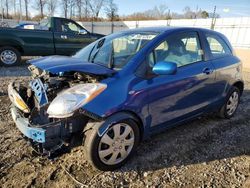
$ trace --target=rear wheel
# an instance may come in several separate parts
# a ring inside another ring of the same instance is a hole
[[[134,152],[139,142],[139,129],[137,125],[134,120],[130,119],[126,119],[117,123],[112,124],[105,132],[102,136],[98,136],[97,130],[93,129],[87,132],[86,137],[85,143],[84,145],[87,157],[89,162],[96,168],[103,171],[112,170],[116,169],[123,165],[131,156]]]
[[[233,86],[233,87],[229,93],[229,96],[228,94],[227,99],[225,103],[221,109],[220,112],[220,116],[224,118],[228,118],[228,119],[232,117],[235,113],[238,107],[240,100],[240,92],[238,88]]]
[[[19,51],[15,48],[11,47],[1,47],[0,50],[0,64],[4,66],[14,66],[20,64],[21,60],[21,55]]]

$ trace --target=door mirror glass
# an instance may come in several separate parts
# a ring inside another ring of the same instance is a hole
[[[176,73],[177,71],[177,64],[172,62],[162,61],[157,63],[156,63],[153,68],[153,72],[158,75],[172,75]]]
[[[84,35],[87,34],[87,31],[83,29],[80,29],[79,32],[80,35]]]

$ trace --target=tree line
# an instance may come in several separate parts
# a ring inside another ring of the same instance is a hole
[[[189,7],[185,7],[182,13],[177,13],[173,12],[168,8],[166,4],[162,4],[151,9],[142,12],[138,12],[128,15],[118,15],[118,5],[112,0],[0,0],[1,4],[0,16],[3,18],[10,19],[33,20],[37,21],[49,16],[59,15],[66,18],[69,18],[81,21],[102,21],[107,20],[111,21],[128,20],[145,20],[168,19],[177,19],[184,18],[188,19],[201,18],[206,18],[211,17],[212,14],[204,10],[198,9],[198,6],[195,11]],[[35,11],[39,13],[35,15],[30,12]],[[220,15],[215,15],[218,17]]]
[[[100,20],[104,19],[100,15],[100,13],[104,13],[106,18],[112,20],[118,17],[118,9],[116,5],[113,0],[0,0],[1,5],[0,16],[6,19],[15,19],[36,20],[40,20],[46,17],[51,16],[58,15],[62,16],[66,18],[70,18],[79,20],[84,21],[95,20]],[[35,15],[30,12],[35,10],[39,13]]]

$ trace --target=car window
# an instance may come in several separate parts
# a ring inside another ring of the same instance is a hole
[[[152,67],[153,67],[155,63],[163,61],[168,62],[173,62],[177,64],[177,67],[179,67],[194,63],[202,60],[202,57],[203,53],[201,49],[199,40],[198,36],[196,32],[189,32],[189,33],[173,35],[172,36],[167,38],[167,39],[154,49],[151,53],[148,58],[148,62],[151,68]],[[154,61],[152,61],[152,57],[154,57]]]
[[[81,29],[78,25],[73,22],[66,20],[62,20],[61,23],[61,28],[62,32],[72,32],[76,33],[76,32],[78,33]]]
[[[117,70],[121,70],[130,60],[135,55],[150,41],[154,39],[159,33],[151,32],[140,32],[132,33],[128,32],[128,33],[119,33],[107,36],[89,45],[78,52],[73,56],[79,58],[87,60],[90,62],[102,65],[107,67],[116,69]]]
[[[227,45],[220,37],[208,34],[206,34],[206,38],[208,42],[211,52],[213,57],[219,57],[227,55],[231,55],[232,53],[230,49]]]
[[[51,27],[51,23],[49,19],[44,19],[40,22],[39,27],[39,29],[42,30],[49,30]]]

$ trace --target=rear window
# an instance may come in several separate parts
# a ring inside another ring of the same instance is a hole
[[[209,34],[206,34],[206,38],[208,42],[211,52],[212,56],[215,58],[222,57],[228,55],[232,55],[232,53],[230,49],[224,40],[222,39],[218,36],[213,35]]]

